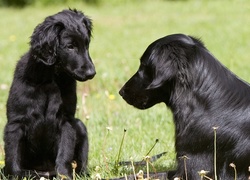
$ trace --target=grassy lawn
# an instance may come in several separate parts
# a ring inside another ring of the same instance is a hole
[[[97,75],[93,80],[83,83],[78,83],[78,108],[77,116],[83,120],[88,129],[90,145],[89,164],[90,171],[93,176],[97,165],[101,168],[98,171],[104,179],[120,175],[112,173],[125,128],[127,130],[121,152],[121,160],[128,160],[132,157],[135,162],[142,159],[153,145],[156,139],[160,140],[149,155],[154,155],[167,151],[166,155],[153,164],[156,171],[173,168],[175,155],[174,148],[174,129],[171,112],[166,108],[164,104],[160,104],[150,109],[142,111],[126,104],[118,94],[119,90],[125,82],[138,68],[140,56],[151,42],[163,36],[174,33],[183,33],[200,37],[205,43],[208,49],[227,67],[246,81],[250,82],[250,50],[250,32],[249,28],[250,20],[250,1],[246,0],[215,1],[203,0],[168,1],[164,0],[125,1],[121,3],[104,3],[100,5],[73,4],[44,7],[29,7],[22,9],[0,8],[0,93],[0,153],[2,161],[4,156],[2,139],[3,129],[6,122],[5,107],[9,87],[12,80],[13,73],[16,62],[29,48],[28,42],[35,26],[43,21],[45,17],[69,7],[76,7],[92,18],[94,26],[93,37],[90,47],[91,55],[96,67]],[[126,166],[127,173],[132,173],[131,168]],[[152,165],[150,170],[154,171]]]

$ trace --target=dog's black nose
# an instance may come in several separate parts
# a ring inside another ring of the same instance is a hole
[[[122,97],[124,94],[124,89],[122,89],[124,88],[120,89],[119,93]]]
[[[96,71],[94,70],[88,70],[88,72],[87,70],[85,74],[87,79],[91,79],[96,75]]]

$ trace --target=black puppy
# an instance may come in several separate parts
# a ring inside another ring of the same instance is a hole
[[[72,170],[71,163],[75,160],[77,164],[76,173],[85,172],[88,158],[88,140],[86,127],[80,120],[75,118],[76,104],[77,99],[76,94],[76,80],[85,81],[94,77],[95,73],[95,68],[89,55],[89,45],[91,36],[92,24],[91,20],[78,10],[65,10],[52,16],[47,17],[44,22],[36,27],[31,38],[30,47],[29,51],[19,60],[15,72],[7,103],[7,115],[8,121],[6,125],[4,133],[5,151],[5,166],[4,171],[6,175],[10,175],[10,180],[14,176],[23,177],[27,171],[32,171],[38,174],[46,174],[46,172],[56,172],[56,174],[66,176],[71,179],[72,177]]]
[[[229,166],[232,162],[237,167],[237,180],[244,180],[248,179],[248,169],[250,162],[250,87],[222,65],[218,61],[204,46],[202,42],[192,37],[181,34],[175,34],[161,38],[150,44],[142,56],[139,69],[136,73],[123,87],[120,91],[121,96],[130,104],[140,109],[144,109],[149,108],[157,103],[164,102],[171,110],[173,114],[175,126],[175,144],[177,155],[178,166],[174,177],[179,177],[183,179],[196,180],[200,178],[197,172],[202,170],[209,171],[208,176],[214,180],[216,174],[218,179],[227,180],[234,179],[234,169]],[[216,141],[217,145],[216,154],[217,158],[214,162],[214,131],[213,128],[217,128],[217,136]],[[186,166],[186,170],[182,157],[187,155]],[[214,163],[216,164],[217,173],[215,172]]]

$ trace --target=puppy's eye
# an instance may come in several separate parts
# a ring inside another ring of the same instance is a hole
[[[74,48],[73,44],[69,44],[68,43],[67,48],[73,50],[71,49],[75,49]]]

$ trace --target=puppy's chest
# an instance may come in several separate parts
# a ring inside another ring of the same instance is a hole
[[[54,88],[50,87],[42,87],[35,92],[36,97],[34,99],[32,103],[31,109],[27,109],[28,114],[27,115],[27,121],[25,122],[26,128],[27,131],[31,131],[38,132],[42,131],[46,134],[47,130],[51,130],[55,129],[60,123],[61,118],[62,120],[62,101],[61,94],[59,89],[55,87]]]
[[[39,92],[37,95],[36,104],[34,104],[33,110],[25,125],[25,131],[26,137],[31,146],[34,150],[35,151],[38,149],[44,149],[44,151],[49,148],[54,146],[54,144],[57,140],[57,135],[59,131],[60,127],[60,125],[62,122],[62,109],[61,111],[62,103],[60,93],[56,92],[52,93],[46,93],[46,91],[44,92]]]
[[[33,118],[37,120],[38,120],[41,118],[45,120],[54,120],[59,115],[62,105],[61,91],[60,90],[56,85],[52,85],[48,86],[45,86],[38,89],[35,91],[36,96],[34,104],[34,111]]]

